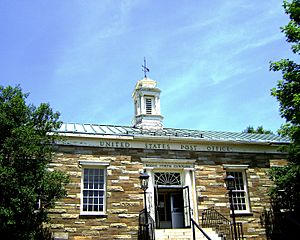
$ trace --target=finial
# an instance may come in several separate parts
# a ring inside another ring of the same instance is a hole
[[[151,71],[149,70],[151,69],[147,68],[146,63],[146,59],[144,56],[144,65],[142,65],[142,70],[144,73],[144,77],[147,78],[147,72]]]

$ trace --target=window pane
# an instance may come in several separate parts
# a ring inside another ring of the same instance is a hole
[[[247,210],[246,199],[246,191],[244,185],[243,172],[241,171],[235,171],[237,172],[232,171],[231,172],[227,172],[227,175],[232,175],[235,179],[235,190],[232,191],[233,205],[234,209],[237,210]]]
[[[94,182],[97,183],[99,183],[100,179],[100,176],[98,175],[97,174],[94,178]]]
[[[104,169],[94,168],[96,169],[89,168],[85,168],[83,171],[84,175],[83,176],[83,192],[82,190],[83,196],[83,211],[96,212],[103,211],[104,207],[104,202],[103,198],[105,194],[104,193],[105,186],[104,185],[105,180],[104,175],[105,171]]]

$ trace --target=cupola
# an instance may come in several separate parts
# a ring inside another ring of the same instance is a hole
[[[145,129],[154,130],[158,130],[163,128],[163,122],[162,124],[163,117],[160,111],[160,94],[161,90],[157,86],[157,82],[149,78],[145,75],[143,79],[138,81],[136,85],[132,95],[134,103],[135,115],[133,121],[134,127]]]

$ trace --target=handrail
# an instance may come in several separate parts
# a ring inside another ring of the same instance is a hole
[[[217,211],[212,207],[203,211],[202,216],[202,227],[207,227],[214,228],[219,235],[222,235],[226,237],[226,239],[234,239],[233,232],[233,228],[232,230],[233,225],[230,220],[227,219],[227,218]],[[238,238],[239,239],[244,239],[242,223],[236,223]]]
[[[154,222],[148,211],[147,214],[144,208],[143,210],[140,211],[139,216],[139,222],[138,239],[141,240],[155,240],[154,227],[155,227]],[[146,220],[147,217],[147,222]]]
[[[203,235],[209,240],[211,240],[211,239],[204,231],[195,221],[195,220],[191,218],[192,227],[193,235],[193,240],[196,240],[196,238],[195,225],[198,229],[199,230],[200,230]]]

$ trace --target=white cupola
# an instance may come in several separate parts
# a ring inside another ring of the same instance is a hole
[[[134,127],[145,129],[154,130],[158,130],[163,128],[163,122],[162,124],[163,117],[160,111],[160,94],[161,90],[156,87],[157,82],[145,76],[143,79],[138,81],[136,85],[132,95],[134,103],[135,113],[134,117],[133,122]]]

